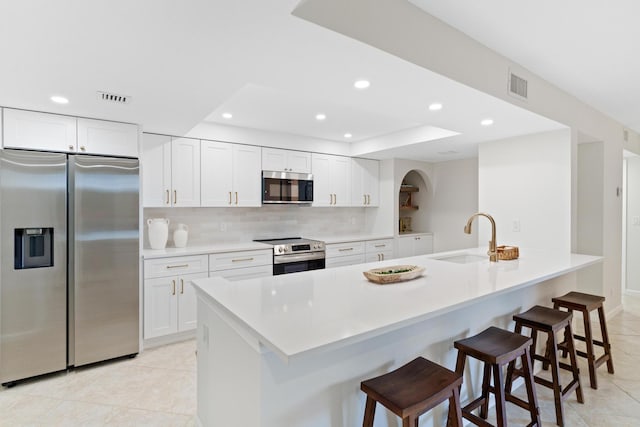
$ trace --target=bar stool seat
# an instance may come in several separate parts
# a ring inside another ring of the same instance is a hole
[[[573,343],[571,327],[572,313],[541,306],[535,306],[527,311],[513,316],[516,325],[515,332],[521,334],[523,327],[530,328],[533,342],[532,349],[532,370],[536,360],[543,362],[544,369],[551,367],[552,382],[539,376],[534,376],[535,383],[553,389],[556,412],[556,423],[560,426],[564,426],[564,412],[563,401],[575,390],[578,403],[584,403],[575,350]],[[571,364],[560,363],[558,359],[558,342],[555,335],[562,330],[565,335],[566,349],[569,353]],[[507,371],[506,390],[511,392],[513,377],[522,375],[522,371],[515,369],[515,361],[510,363]],[[546,352],[544,356],[536,353],[537,336],[539,332],[547,334]],[[573,378],[565,388],[561,385],[559,372],[560,368],[570,371]]]
[[[611,347],[607,331],[606,322],[603,305],[605,298],[601,296],[588,294],[577,292],[570,292],[560,297],[551,298],[555,308],[566,308],[569,312],[578,311],[582,313],[585,332],[584,336],[574,333],[572,338],[586,343],[586,352],[576,350],[576,354],[587,359],[589,370],[590,384],[591,388],[596,389],[598,388],[597,384],[596,369],[606,362],[608,372],[614,375],[614,369],[611,351]],[[598,310],[599,323],[602,337],[602,341],[594,339],[592,333],[590,319],[590,311]],[[596,358],[594,350],[594,345],[604,348],[604,354]],[[560,345],[565,346],[567,340]]]
[[[449,400],[449,425],[453,427],[462,427],[462,421],[460,409],[459,390],[462,383],[462,376],[422,357],[419,357],[392,372],[361,382],[361,389],[367,396],[363,427],[369,427],[373,426],[376,402],[380,403],[403,420],[403,427],[418,427],[418,420],[419,416],[446,400]]]
[[[480,426],[492,426],[486,420],[488,413],[489,393],[495,394],[496,416],[498,427],[506,426],[507,422],[505,402],[509,401],[529,411],[531,419],[530,427],[539,427],[541,424],[531,365],[530,350],[532,339],[513,332],[494,327],[490,327],[482,332],[472,337],[456,341],[453,346],[458,350],[456,372],[463,375],[467,355],[485,363],[481,396],[472,401],[462,408],[462,416],[473,423]],[[523,400],[511,394],[510,390],[506,391],[502,367],[507,364],[519,358],[521,359],[523,376],[525,381],[528,401]],[[480,417],[476,416],[471,412],[480,406]],[[493,374],[493,386],[489,385]]]

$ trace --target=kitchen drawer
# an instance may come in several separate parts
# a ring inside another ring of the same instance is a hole
[[[365,250],[364,242],[358,241],[359,242],[354,242],[334,244],[330,244],[326,245],[326,258],[328,259],[338,257],[355,255],[360,254],[364,254]]]
[[[236,281],[264,277],[268,277],[273,275],[273,269],[272,265],[263,265],[261,266],[257,266],[214,271],[210,273],[210,277],[221,277],[231,281]]]
[[[211,254],[209,256],[209,271],[212,272],[216,271],[249,267],[255,266],[272,265],[273,261],[273,251],[270,249],[266,249],[260,250],[234,252]]]
[[[144,275],[145,279],[187,274],[204,272],[208,272],[208,259],[207,255],[199,255],[195,256],[186,256],[163,258],[148,260],[144,260]]]
[[[362,252],[361,254],[349,255],[331,258],[327,258],[325,262],[326,268],[330,268],[360,264],[365,263],[365,256]]]
[[[383,239],[381,240],[366,241],[366,252],[367,254],[383,252],[389,251],[393,251],[394,243],[393,239]]]

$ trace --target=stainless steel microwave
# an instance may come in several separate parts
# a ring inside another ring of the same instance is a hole
[[[262,198],[263,204],[309,204],[313,202],[313,174],[307,174],[277,171],[262,171],[262,188],[263,196]]]

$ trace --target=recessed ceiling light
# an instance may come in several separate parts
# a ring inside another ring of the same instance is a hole
[[[320,113],[315,116],[316,120],[321,121],[322,121],[326,119],[326,115],[322,113]]]
[[[352,138],[353,135],[350,133],[345,133],[344,136],[346,138]]]
[[[357,89],[365,89],[369,87],[370,87],[370,83],[368,80],[364,80],[364,79],[362,80],[358,80],[354,82],[354,87]]]
[[[437,111],[442,109],[443,107],[444,106],[440,103],[433,103],[428,106],[429,110],[433,111]]]
[[[60,96],[51,96],[51,101],[58,104],[68,104],[69,100],[67,98]]]
[[[483,126],[490,126],[494,123],[493,119],[487,118],[488,119],[484,119],[479,123]]]
[[[226,119],[230,119],[234,116],[230,113],[226,112],[222,114],[222,117]]]

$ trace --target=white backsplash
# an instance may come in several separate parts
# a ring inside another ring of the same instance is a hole
[[[231,243],[271,238],[296,237],[330,237],[344,235],[358,234],[367,232],[365,208],[324,208],[289,205],[285,206],[267,206],[256,208],[144,208],[144,247],[149,248],[146,223],[148,218],[170,218],[168,248],[173,246],[172,233],[178,223],[188,224],[189,229],[188,246],[222,243]]]

